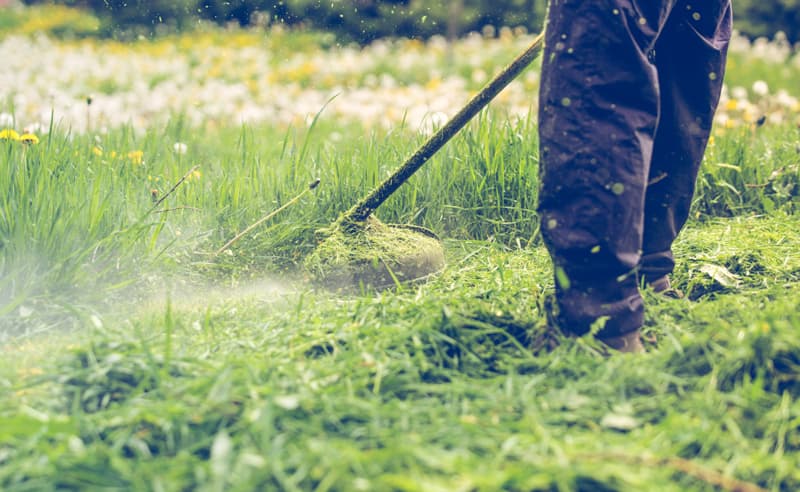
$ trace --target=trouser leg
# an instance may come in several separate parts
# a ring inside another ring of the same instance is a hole
[[[643,319],[643,307],[637,284],[636,272],[641,254],[645,194],[659,107],[658,78],[655,67],[648,59],[648,54],[675,1],[667,0],[550,0],[541,87],[539,116],[541,185],[539,207],[543,238],[553,259],[560,326],[570,332],[583,334],[597,318],[606,320],[601,336],[617,336],[639,329]]]
[[[673,11],[663,29],[655,48],[655,63],[659,75],[660,103],[661,111],[655,138],[646,196],[644,231],[640,272],[646,278],[654,280],[670,273],[674,267],[671,245],[688,218],[698,172],[710,134],[713,118],[721,93],[728,44],[731,34],[731,9],[729,0],[708,0],[693,2],[681,0]]]

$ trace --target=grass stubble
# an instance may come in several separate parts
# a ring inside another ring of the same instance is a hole
[[[403,130],[371,135],[321,119],[308,132],[264,126],[190,131],[179,119],[141,136],[122,128],[95,139],[54,129],[35,147],[0,141],[2,215],[0,219],[0,487],[4,490],[98,489],[143,490],[795,490],[800,488],[800,282],[800,221],[798,217],[798,129],[789,125],[743,128],[718,136],[708,150],[689,227],[676,245],[675,285],[687,294],[686,299],[664,299],[647,291],[646,356],[612,355],[590,338],[566,339],[545,330],[541,305],[552,283],[546,255],[538,239],[535,212],[537,160],[534,124],[485,112],[378,211],[382,221],[423,225],[444,236],[448,268],[431,282],[376,293],[336,294],[313,287],[299,265],[315,250],[315,231],[333,222],[424,138]],[[289,201],[318,177],[320,188],[215,257],[218,247],[259,218]],[[173,152],[174,142],[187,142],[187,154]]]

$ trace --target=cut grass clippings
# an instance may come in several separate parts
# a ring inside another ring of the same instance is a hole
[[[424,279],[441,271],[445,264],[444,251],[439,239],[429,230],[416,226],[387,225],[370,215],[363,223],[345,224],[338,221],[329,228],[318,231],[322,239],[311,254],[304,260],[304,268],[318,284],[337,290],[351,290],[364,287],[381,288],[398,286],[402,283]]]
[[[543,249],[508,250],[495,244],[448,242],[449,268],[432,282],[394,292],[346,297],[304,289],[270,301],[237,297],[161,309],[129,319],[104,318],[104,328],[87,331],[56,357],[10,354],[1,373],[7,397],[1,412],[11,425],[2,427],[0,481],[7,490],[50,483],[67,488],[102,486],[129,488],[229,488],[424,490],[455,487],[482,490],[642,490],[658,482],[660,490],[791,490],[800,486],[798,451],[800,447],[800,343],[795,335],[799,320],[798,257],[780,249],[781,241],[797,241],[798,219],[787,217],[730,219],[688,230],[676,248],[686,268],[674,276],[679,288],[689,287],[697,261],[723,263],[737,247],[719,241],[742,231],[771,231],[740,246],[761,259],[761,270],[734,290],[708,292],[696,302],[647,295],[647,356],[610,356],[591,339],[560,339],[554,349],[534,351],[531,345],[544,327],[538,305],[549,284],[550,270]]]

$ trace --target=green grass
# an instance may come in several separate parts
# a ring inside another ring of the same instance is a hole
[[[424,225],[444,237],[449,266],[431,282],[376,294],[338,295],[315,289],[300,266],[316,244],[315,231],[332,223],[415,149],[424,137],[401,127],[385,133],[320,119],[310,128],[245,127],[216,129],[189,128],[180,117],[141,136],[122,127],[97,138],[53,130],[37,145],[0,142],[0,490],[42,490],[748,490],[748,483],[776,491],[800,489],[800,220],[798,216],[800,131],[790,124],[726,130],[707,151],[689,226],[675,246],[678,265],[673,280],[688,298],[666,299],[646,291],[645,356],[612,355],[591,339],[565,339],[546,330],[542,304],[553,286],[549,262],[538,235],[535,208],[538,181],[536,129],[532,121],[510,122],[500,113],[486,113],[474,122],[378,210],[382,221]],[[212,254],[235,234],[303,191],[317,177],[322,184],[313,192],[217,257]],[[187,143],[187,154],[175,153],[175,142]],[[741,71],[735,80],[750,80],[757,74]]]
[[[206,134],[185,129],[178,121],[140,138],[122,129],[96,141],[55,131],[35,147],[3,143],[3,219],[3,360],[1,366],[0,484],[4,490],[112,488],[126,489],[447,490],[637,490],[657,484],[665,490],[709,490],[734,478],[774,490],[799,488],[800,408],[800,344],[797,339],[800,262],[796,192],[781,196],[760,185],[797,158],[782,143],[797,131],[782,127],[718,138],[704,169],[692,224],[675,247],[680,260],[674,281],[692,300],[667,300],[648,294],[647,340],[651,353],[643,357],[609,356],[592,340],[561,340],[543,329],[542,299],[551,286],[549,262],[536,236],[534,127],[483,117],[379,210],[388,221],[417,221],[445,235],[450,266],[432,283],[377,295],[338,296],[315,290],[295,267],[314,246],[314,231],[335,219],[415,146],[418,137],[401,132],[368,136],[351,127],[343,144],[329,142],[326,123],[307,131],[243,128]],[[216,259],[208,255],[237,232],[291,197],[319,175],[320,189]],[[161,197],[196,164],[203,175],[186,180],[156,208],[176,211],[153,213],[152,188]],[[187,141],[187,155],[172,152],[174,141]],[[760,148],[773,148],[774,161],[759,160]],[[735,163],[738,169],[714,165],[717,159]],[[127,154],[142,149],[142,164]]]
[[[711,470],[780,491],[798,488],[800,345],[794,333],[800,317],[800,256],[785,245],[800,241],[797,217],[725,219],[687,231],[677,248],[687,266],[676,274],[676,285],[689,290],[702,263],[727,264],[744,250],[758,260],[759,284],[751,278],[735,289],[710,289],[695,302],[648,297],[647,338],[658,342],[649,355],[604,357],[603,350],[590,340],[564,340],[552,353],[541,350],[544,333],[538,306],[550,272],[542,249],[511,250],[483,242],[448,241],[450,269],[430,284],[377,296],[340,297],[305,289],[292,293],[249,290],[247,284],[221,293],[175,286],[156,303],[131,317],[103,316],[104,326],[76,334],[56,358],[40,351],[54,348],[22,340],[8,345],[0,386],[5,388],[0,475],[5,490],[28,490],[53,486],[81,489],[93,486],[173,490],[178,488],[380,490],[482,489],[537,490],[635,490],[659,483],[659,490],[711,490],[707,473]],[[744,235],[750,239],[727,245],[724,239]]]
[[[0,141],[0,164],[6,171],[1,177],[3,213],[0,217],[0,272],[0,320],[6,333],[38,331],[37,323],[67,325],[78,315],[80,326],[92,304],[114,305],[118,296],[129,297],[132,289],[150,291],[161,276],[175,274],[241,278],[276,271],[294,270],[315,246],[314,232],[335,220],[409,155],[423,138],[399,129],[389,133],[367,133],[360,127],[341,128],[323,120],[307,131],[269,127],[224,129],[216,132],[187,128],[179,118],[140,137],[123,128],[99,139],[53,132],[35,147]],[[535,205],[538,184],[535,127],[529,122],[512,123],[484,115],[451,143],[381,207],[378,214],[384,222],[415,222],[453,239],[493,239],[507,246],[520,247],[538,244]],[[739,130],[716,139],[700,176],[693,217],[702,221],[709,217],[796,211],[798,202],[797,129],[786,126]],[[211,254],[235,234],[298,194],[318,177],[322,183],[312,195],[236,243],[228,253],[216,258]],[[186,142],[189,150],[184,156],[173,151],[174,142]],[[169,194],[173,186],[197,165],[198,169]],[[332,132],[345,132],[350,136],[334,143]],[[154,208],[154,198],[166,200]]]

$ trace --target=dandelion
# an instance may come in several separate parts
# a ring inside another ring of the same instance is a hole
[[[747,91],[744,87],[738,86],[737,86],[732,89],[731,90],[731,96],[733,99],[740,100],[746,100],[748,96]]]
[[[144,154],[143,151],[139,150],[135,150],[128,153],[127,156],[131,163],[135,165],[141,165],[143,162],[143,158]]]
[[[12,129],[6,129],[0,131],[0,140],[19,141],[20,137],[19,133]]]
[[[437,88],[442,84],[442,80],[438,77],[435,77],[431,79],[425,84],[425,88],[428,90],[433,90]]]
[[[753,83],[752,89],[753,93],[759,96],[765,96],[769,93],[769,89],[768,84],[762,80],[758,80]]]
[[[775,102],[780,106],[791,110],[795,108],[800,107],[799,102],[797,97],[791,96],[786,90],[781,90],[777,93]]]
[[[92,148],[92,152],[94,155],[99,157],[103,155],[103,150],[99,146],[95,146]]]
[[[33,134],[40,133],[38,134],[48,133],[49,129],[48,127],[40,122],[35,122],[25,127],[23,133],[29,133]]]
[[[19,140],[24,144],[29,145],[33,145],[38,144],[40,140],[39,139],[35,134],[29,133],[25,133],[19,137]]]
[[[472,72],[471,77],[472,82],[479,84],[481,84],[485,82],[488,78],[488,77],[487,73],[483,70],[481,69],[477,69]]]
[[[187,153],[188,148],[187,144],[180,142],[176,142],[173,146],[173,148],[174,152],[180,155],[183,155]]]

